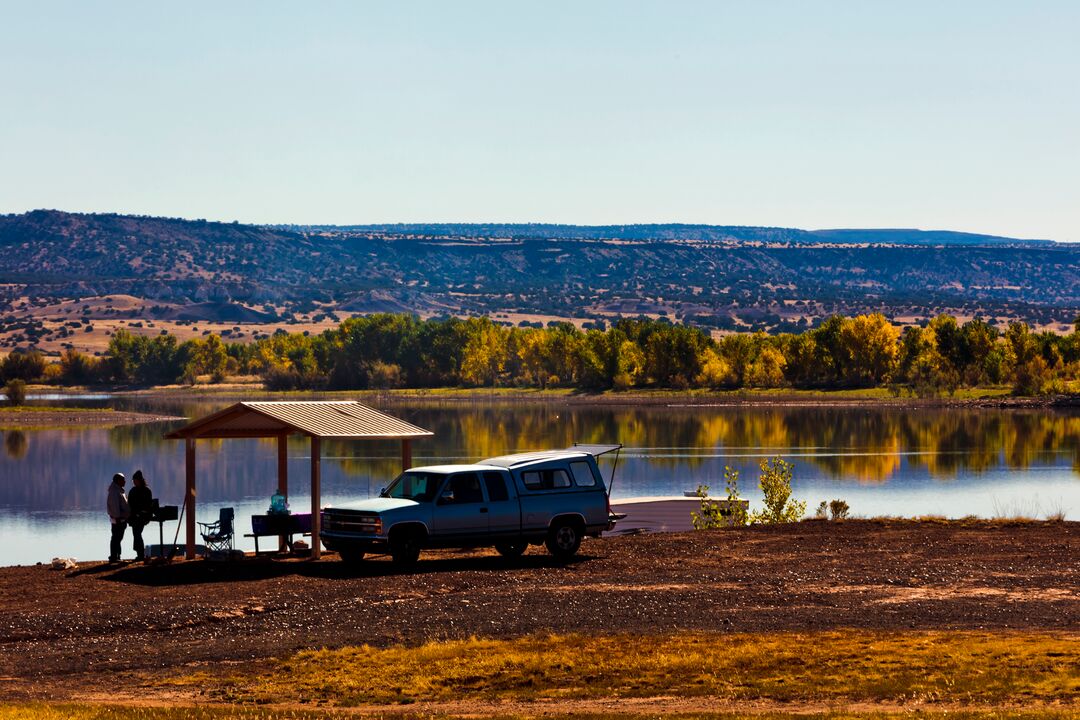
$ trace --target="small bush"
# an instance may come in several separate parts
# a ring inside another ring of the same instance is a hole
[[[26,383],[20,379],[16,379],[8,382],[5,388],[8,404],[12,406],[20,406],[25,404],[26,398]]]
[[[843,499],[835,499],[829,502],[829,508],[831,515],[831,519],[834,521],[839,521],[848,518],[849,506]]]
[[[400,366],[396,364],[386,363],[379,361],[373,361],[368,370],[368,378],[370,387],[377,389],[389,389],[401,387],[403,384],[402,370]]]
[[[821,501],[815,512],[815,518],[822,520],[827,519],[828,515],[828,503],[825,501]]]
[[[778,456],[772,460],[764,459],[759,464],[761,472],[759,483],[764,495],[764,509],[750,514],[751,522],[767,524],[795,522],[802,518],[806,510],[806,501],[791,500],[791,483],[793,466]]]
[[[748,513],[740,497],[738,486],[739,471],[726,465],[724,475],[725,480],[726,498],[722,504],[708,498],[709,485],[699,485],[697,489],[697,495],[700,500],[700,513],[691,513],[693,526],[697,530],[712,529],[731,526],[740,527],[748,524]]]

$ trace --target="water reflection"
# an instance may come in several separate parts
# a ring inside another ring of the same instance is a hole
[[[25,456],[27,445],[27,441],[25,433],[20,430],[10,430],[5,433],[4,442],[5,452],[10,457],[17,460]]]
[[[509,452],[582,443],[622,443],[626,446],[620,491],[633,493],[676,494],[721,476],[725,463],[753,470],[759,457],[780,454],[791,457],[805,475],[867,485],[889,485],[925,475],[938,481],[977,476],[996,469],[1025,470],[1034,467],[1067,467],[1080,474],[1080,415],[1046,411],[918,410],[807,408],[580,407],[500,405],[470,406],[429,404],[391,407],[389,411],[436,433],[433,438],[415,442],[414,456],[417,463],[465,462]],[[181,444],[161,438],[177,422],[103,428],[9,431],[5,432],[0,507],[55,511],[97,508],[111,473],[142,468],[160,496],[175,503],[182,493],[183,460]],[[208,440],[197,443],[201,503],[269,496],[276,482],[274,440]],[[329,493],[368,493],[384,485],[399,469],[398,443],[329,440],[323,441],[324,486]],[[293,489],[307,486],[309,444],[301,437],[288,442]],[[154,401],[153,411],[199,416],[219,408],[223,403]]]
[[[498,404],[439,404],[430,402],[386,405],[382,409],[436,433],[413,444],[416,464],[462,463],[515,451],[567,446],[575,442],[624,444],[612,495],[617,498],[680,494],[704,483],[720,489],[725,464],[742,471],[744,496],[757,503],[757,464],[760,458],[780,454],[795,464],[795,494],[811,504],[837,497],[848,500],[858,515],[993,515],[1003,507],[1029,507],[1038,502],[1046,510],[1080,511],[1080,417],[1076,413],[1025,411],[806,408],[616,407]],[[163,440],[163,433],[181,423],[155,423],[111,428],[3,429],[4,452],[0,454],[0,564],[50,559],[52,554],[79,554],[80,543],[92,542],[84,557],[104,557],[105,493],[112,474],[142,469],[155,495],[165,504],[179,504],[184,488],[183,443]],[[238,507],[238,517],[264,510],[277,484],[276,440],[201,440],[197,445],[198,519],[212,521],[223,504]],[[323,441],[323,500],[328,503],[375,495],[399,470],[400,447],[395,441],[368,442],[332,440]],[[230,403],[218,401],[125,398],[108,400],[110,407],[197,418]],[[309,441],[295,436],[288,445],[291,498],[294,509],[306,508],[310,460]],[[605,478],[610,477],[611,456],[603,463]]]

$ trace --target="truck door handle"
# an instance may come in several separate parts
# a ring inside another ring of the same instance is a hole
[[[486,513],[488,512],[488,508],[486,507],[481,507],[479,510],[480,513]]]

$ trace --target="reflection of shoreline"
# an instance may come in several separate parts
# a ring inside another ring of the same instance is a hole
[[[0,430],[93,427],[113,427],[123,425],[182,420],[180,417],[157,415],[137,412],[95,409],[65,409],[43,408],[25,409],[0,409]]]

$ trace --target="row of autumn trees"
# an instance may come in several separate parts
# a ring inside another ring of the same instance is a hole
[[[568,387],[591,390],[640,388],[810,388],[907,387],[922,395],[948,394],[963,386],[1011,385],[1018,394],[1030,395],[1063,391],[1066,381],[1080,376],[1080,331],[1067,335],[1033,332],[1023,323],[1010,323],[1004,331],[977,319],[962,324],[945,314],[924,325],[899,329],[880,314],[827,318],[820,326],[800,334],[734,334],[715,339],[697,328],[646,319],[621,319],[608,329],[582,331],[567,323],[554,323],[545,328],[505,327],[485,318],[420,319],[408,314],[377,314],[349,319],[319,335],[279,332],[252,343],[225,343],[216,334],[180,343],[172,335],[142,336],[119,330],[111,339],[107,354],[99,360],[69,349],[52,368],[30,362],[29,353],[0,365],[4,378],[49,379],[72,384],[100,382],[150,384],[189,382],[207,376],[214,382],[236,374],[260,374],[270,389],[345,389],[468,386]],[[28,377],[27,364],[36,366],[36,377]]]

